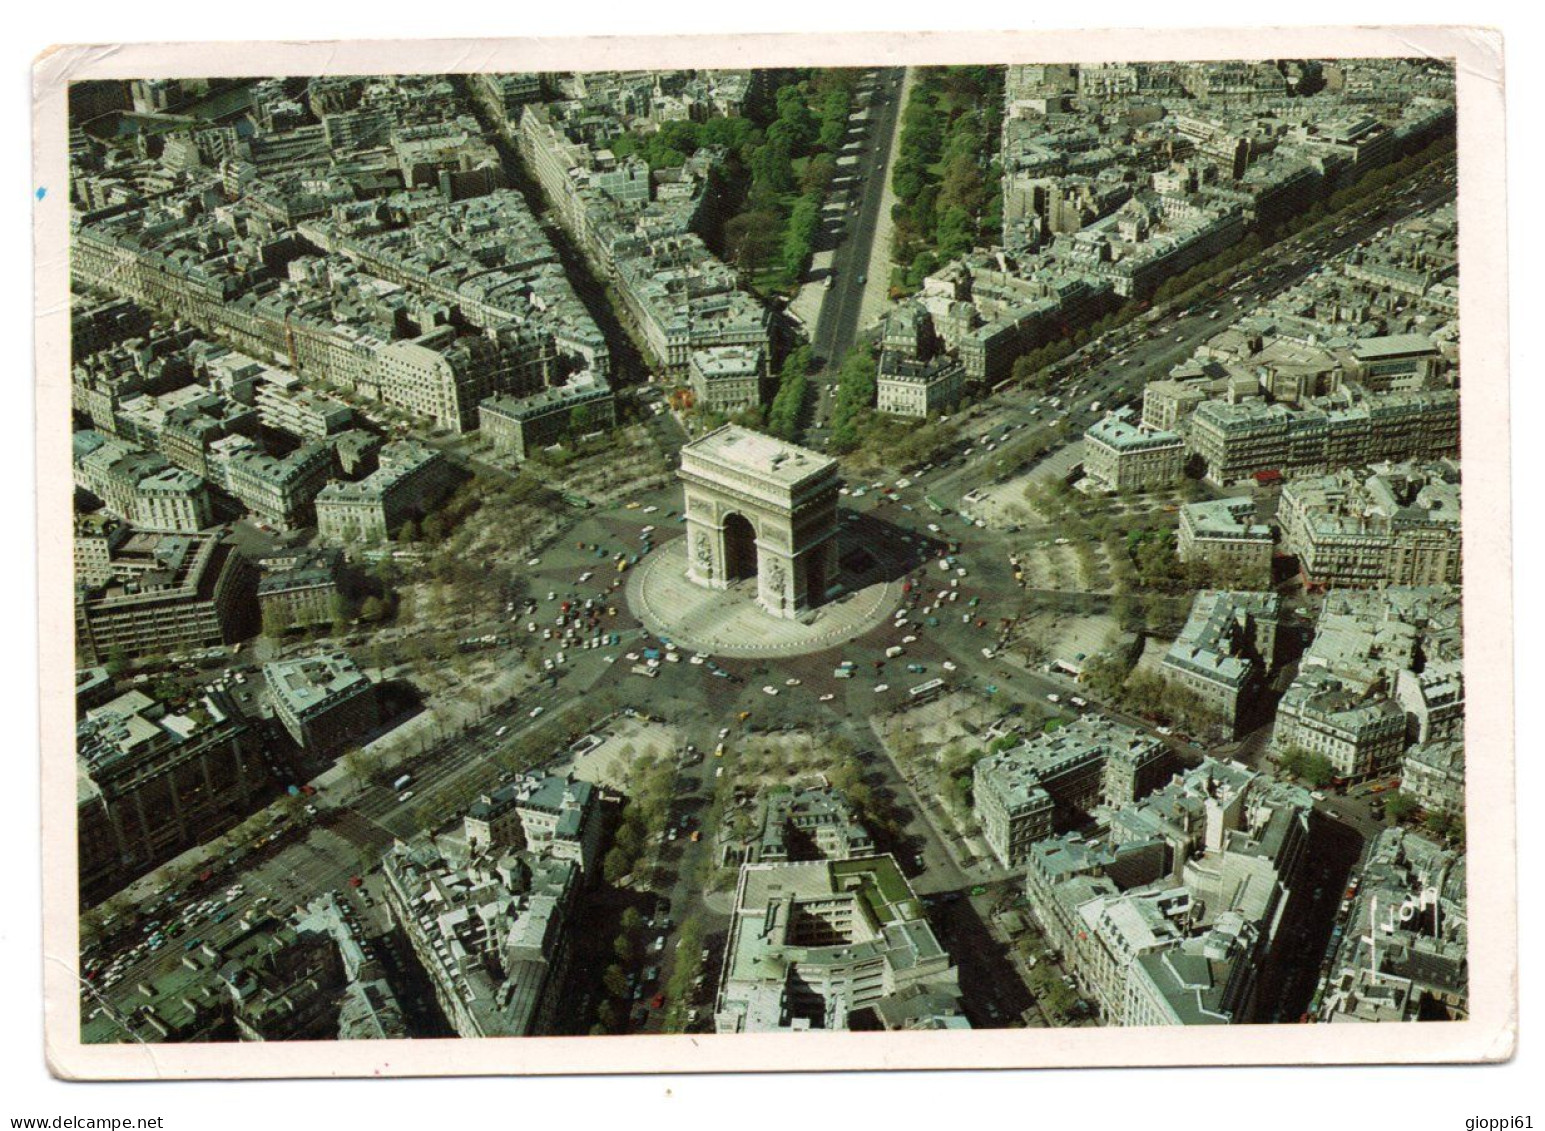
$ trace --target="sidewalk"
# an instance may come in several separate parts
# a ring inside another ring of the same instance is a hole
[[[964,834],[957,829],[954,836],[946,835],[935,820],[931,806],[925,803],[919,795],[916,787],[898,760],[888,741],[888,728],[871,724],[870,728],[895,773],[898,783],[905,788],[911,799],[913,811],[920,816],[957,870],[965,877],[970,873],[972,867],[963,863],[955,851],[954,839],[965,839]]]

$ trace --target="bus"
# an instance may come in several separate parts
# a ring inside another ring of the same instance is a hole
[[[411,782],[412,778],[411,774],[404,774],[395,780],[392,785],[393,791],[400,791]]]
[[[933,697],[941,693],[945,686],[943,679],[939,678],[934,678],[910,689],[908,693],[910,699],[914,701],[922,701]]]
[[[950,513],[949,509],[938,500],[931,495],[924,497],[924,502],[935,514],[942,515],[947,515]]]

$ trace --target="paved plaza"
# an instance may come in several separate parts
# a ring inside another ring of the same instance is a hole
[[[687,579],[686,540],[682,537],[657,550],[632,572],[627,588],[628,605],[650,631],[688,649],[718,655],[748,658],[770,658],[800,655],[833,648],[882,624],[899,604],[903,593],[900,581],[877,581],[807,612],[798,619],[781,619],[771,616],[756,603],[755,578],[743,580],[720,592],[698,586]]]

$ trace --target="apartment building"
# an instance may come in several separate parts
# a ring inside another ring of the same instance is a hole
[[[276,718],[293,739],[306,753],[319,756],[336,752],[344,746],[360,740],[380,723],[380,710],[375,685],[344,652],[272,661],[263,666],[263,675]]]
[[[242,502],[254,518],[286,531],[310,525],[315,521],[315,501],[327,483],[334,466],[332,450],[325,444],[314,442],[300,446],[282,458],[250,446],[234,452],[224,462],[223,484],[232,495]]]
[[[135,533],[111,550],[106,582],[77,585],[75,613],[77,654],[91,664],[114,656],[129,659],[214,647],[235,642],[254,628],[256,574],[238,550],[219,531],[200,535]]]
[[[504,395],[485,399],[479,406],[479,430],[497,452],[523,461],[544,447],[615,428],[615,397],[605,381],[595,380],[546,389],[524,397]]]
[[[966,380],[964,367],[958,360],[941,355],[930,360],[923,360],[890,352],[882,352],[877,371],[877,409],[882,412],[918,419],[955,410],[965,390]]]
[[[1457,389],[1430,389],[1368,396],[1349,405],[1313,402],[1298,408],[1258,400],[1235,403],[1208,401],[1196,408],[1188,421],[1187,448],[1204,462],[1206,479],[1217,484],[1233,483],[1261,471],[1312,472],[1386,461],[1447,458],[1457,454],[1459,437]]]
[[[378,543],[389,539],[407,520],[424,515],[456,486],[456,471],[440,453],[414,440],[400,440],[384,445],[379,452],[377,469],[360,482],[330,482],[315,496],[318,537],[333,544]]]
[[[1038,734],[979,759],[973,770],[973,811],[994,854],[1005,867],[1017,867],[1026,862],[1032,845],[1096,806],[1134,799],[1164,780],[1168,765],[1168,753],[1162,744],[1114,720],[1088,714],[1050,733]]]
[[[1278,509],[1285,549],[1298,556],[1304,577],[1311,585],[1330,588],[1458,584],[1461,564],[1459,465],[1454,462],[1430,465],[1400,464],[1360,470],[1344,470],[1332,475],[1294,481],[1284,487]]]
[[[455,1034],[463,1038],[528,1036],[552,1032],[570,956],[570,922],[580,869],[572,862],[528,853],[476,853],[465,859],[445,855],[425,837],[395,845],[383,859],[387,906],[395,923],[401,928]]]
[[[77,726],[77,828],[81,898],[88,903],[119,888],[185,849],[206,842],[245,818],[275,788],[265,760],[266,737],[260,724],[246,719],[232,700],[213,689],[185,704],[161,703],[139,690],[131,690],[85,711]]]
[[[1265,585],[1270,581],[1275,542],[1274,530],[1270,525],[1256,521],[1255,500],[1227,498],[1184,505],[1180,508],[1176,555],[1182,563],[1199,563],[1242,585]]]
[[[1150,431],[1135,423],[1131,408],[1109,413],[1084,432],[1083,465],[1086,476],[1101,489],[1115,492],[1148,490],[1171,485],[1181,478],[1185,457],[1185,443],[1176,432]]]
[[[765,356],[758,347],[721,346],[693,351],[688,360],[688,379],[694,395],[695,406],[700,411],[729,415],[763,403],[763,385],[765,374]]]
[[[599,795],[590,782],[555,776],[518,775],[517,779],[482,797],[470,807],[463,820],[463,834],[468,847],[475,851],[523,850],[574,863],[588,880],[594,878],[599,860],[603,821]]]
[[[1280,598],[1273,593],[1208,590],[1197,593],[1186,623],[1160,663],[1161,674],[1193,692],[1236,732],[1255,701],[1267,674],[1275,665],[1277,621],[1280,615]]]
[[[958,973],[927,922],[922,906],[890,856],[849,860],[743,865],[740,870],[715,1008],[715,1029],[721,1033],[792,1032],[851,1029],[856,1012],[883,1009],[886,1001],[912,995],[919,986],[950,1001],[958,1000]]]
[[[765,791],[756,804],[758,813],[751,836],[741,839],[731,833],[734,816],[729,816],[720,835],[721,863],[728,865],[813,860],[844,860],[873,855],[878,851],[874,840],[842,793],[828,788],[802,788],[782,791]]]

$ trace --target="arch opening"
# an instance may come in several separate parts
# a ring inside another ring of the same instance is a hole
[[[726,581],[733,581],[755,577],[758,571],[757,566],[756,532],[749,520],[737,513],[731,513],[725,517],[723,525],[725,572]]]

